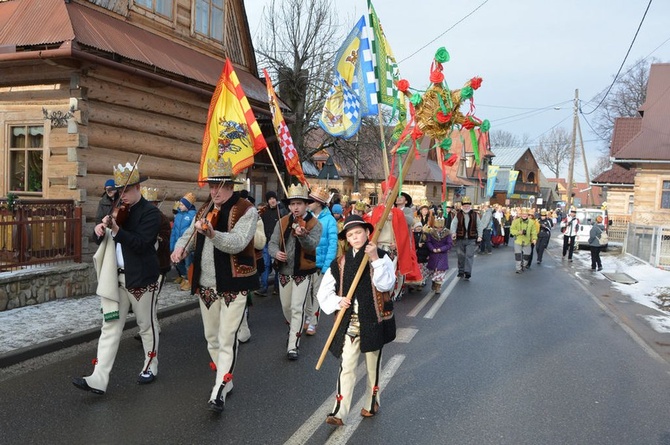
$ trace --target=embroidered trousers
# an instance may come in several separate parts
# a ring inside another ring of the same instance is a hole
[[[306,298],[310,289],[313,275],[308,275],[304,277],[297,277],[280,275],[280,286],[279,293],[284,317],[289,325],[289,329],[287,345],[287,352],[291,350],[299,348],[300,338],[305,320],[306,316],[305,308]]]
[[[131,306],[136,318],[144,350],[144,363],[140,372],[150,371],[157,376],[158,362],[157,353],[159,341],[159,334],[156,316],[157,290],[147,290],[140,296],[139,300],[125,288],[125,274],[120,274],[119,279],[119,292],[120,296],[119,307],[119,319],[107,321],[103,321],[100,338],[98,344],[96,364],[93,373],[85,378],[88,385],[93,388],[106,391],[109,381],[109,376],[113,366],[129,310]]]
[[[342,419],[345,423],[350,410],[356,381],[356,369],[361,352],[360,349],[360,336],[353,338],[346,335],[344,341],[344,346],[341,361],[340,370],[338,376],[336,402],[331,415]],[[364,408],[372,412],[375,402],[381,406],[379,384],[381,368],[381,359],[382,355],[381,350],[363,353],[365,359],[366,367],[366,390],[364,398]]]
[[[234,371],[239,344],[238,339],[238,332],[245,313],[247,298],[244,294],[238,293],[236,298],[227,305],[223,299],[219,298],[213,301],[208,309],[202,298],[199,300],[204,329],[204,333],[211,360],[216,366],[216,380],[211,392],[210,401],[219,398],[225,402],[225,397],[233,387],[233,381],[224,382],[224,378],[228,375],[232,378]]]
[[[306,323],[310,324],[316,327],[318,324],[320,306],[317,299],[317,295],[322,279],[323,275],[320,270],[312,275],[312,283],[306,299],[305,309],[306,315]]]

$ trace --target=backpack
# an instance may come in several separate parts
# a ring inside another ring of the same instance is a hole
[[[606,231],[604,230],[602,230],[600,236],[598,237],[597,238],[601,247],[608,244],[608,235]]]

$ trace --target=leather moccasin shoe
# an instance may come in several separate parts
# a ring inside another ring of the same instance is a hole
[[[93,388],[89,386],[84,378],[76,377],[78,378],[73,378],[72,382],[75,387],[82,390],[91,392],[98,395],[102,395],[106,392],[101,390]]]
[[[367,409],[363,408],[361,410],[360,415],[364,417],[372,417],[376,415],[379,411],[379,403],[375,402],[373,411],[368,411]]]
[[[216,400],[210,400],[208,403],[208,409],[213,412],[220,413],[224,411],[224,402],[218,399]]]
[[[343,420],[334,416],[330,415],[331,416],[327,416],[326,423],[330,425],[338,426],[344,426]]]
[[[149,384],[153,382],[156,378],[156,376],[149,370],[150,371],[140,373],[138,377],[137,383],[140,384]]]

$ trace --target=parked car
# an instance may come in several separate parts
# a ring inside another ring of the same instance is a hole
[[[590,231],[596,220],[597,216],[602,216],[606,232],[609,227],[610,223],[608,218],[607,211],[597,208],[578,208],[576,216],[579,222],[579,228],[576,239],[577,247],[580,248],[589,248],[589,243]],[[606,250],[609,245],[605,244],[602,250]]]

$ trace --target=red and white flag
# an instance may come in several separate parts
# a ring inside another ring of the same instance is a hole
[[[309,186],[302,169],[298,153],[295,147],[291,136],[278,104],[278,100],[268,73],[264,68],[264,73],[266,81],[269,103],[273,118],[273,127],[277,136],[288,173],[296,177],[304,185]]]

